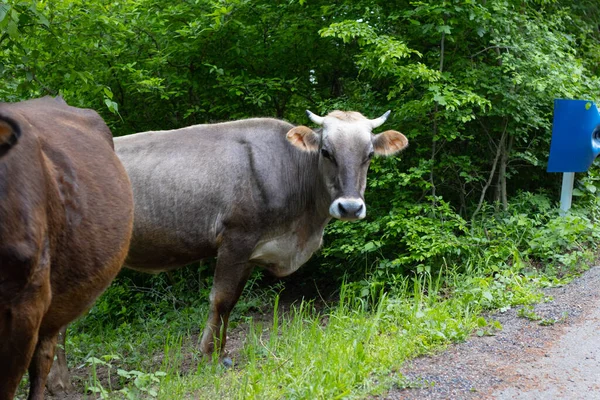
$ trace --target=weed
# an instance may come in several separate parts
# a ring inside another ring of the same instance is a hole
[[[113,372],[116,369],[116,376],[120,377],[120,386],[122,386],[116,393],[123,394],[125,398],[134,399],[153,397],[157,397],[158,393],[158,388],[161,378],[167,375],[165,372],[159,371],[148,373],[135,370],[127,370],[115,367],[113,363],[121,360],[121,357],[114,355],[105,355],[100,358],[92,357],[87,358],[84,364],[90,367],[91,371],[90,381],[86,384],[86,390],[100,396],[100,398],[105,399],[112,397],[113,390],[111,376],[115,376]],[[100,380],[98,373],[98,368],[102,368],[107,374],[106,379]]]
[[[488,321],[482,317],[478,317],[476,323],[477,321],[477,328],[476,333],[478,337],[487,336],[495,336],[496,332],[502,330],[502,325],[499,321],[495,320]]]
[[[140,371],[134,370],[129,371],[118,368],[117,372],[119,376],[123,378],[128,382],[132,382],[134,384],[126,386],[119,390],[119,393],[123,393],[128,399],[134,399],[152,397],[157,397],[158,393],[158,387],[160,382],[160,378],[166,376],[166,372],[158,371],[151,373],[145,373]]]
[[[557,319],[553,318],[544,319],[540,320],[539,325],[544,326],[549,326],[553,325],[557,323],[561,323],[565,322],[568,317],[568,313],[567,312],[563,312],[561,317]]]
[[[542,317],[537,314],[532,306],[527,305],[520,308],[517,312],[517,316],[523,318],[525,318],[531,321],[538,321],[542,320]]]

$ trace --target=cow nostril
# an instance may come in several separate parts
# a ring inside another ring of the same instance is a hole
[[[345,215],[347,214],[347,210],[346,209],[342,204],[341,202],[339,203],[338,204],[338,208],[340,212],[340,215]]]
[[[355,215],[359,215],[359,214],[363,208],[363,204],[359,204],[359,205],[356,210]]]

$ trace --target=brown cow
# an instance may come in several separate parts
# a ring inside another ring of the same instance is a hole
[[[114,151],[110,130],[96,112],[67,106],[63,99],[45,98],[17,103],[0,103],[0,399],[12,399],[25,370],[29,369],[30,399],[43,399],[45,382],[52,363],[59,330],[87,310],[117,274],[127,253],[132,228],[133,202],[130,182]]]

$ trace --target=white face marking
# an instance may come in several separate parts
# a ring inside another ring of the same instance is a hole
[[[368,120],[360,121],[344,121],[334,117],[325,117],[323,125],[323,139],[330,138],[330,140],[335,141],[339,135],[350,137],[359,137],[366,143],[371,142],[371,128]]]

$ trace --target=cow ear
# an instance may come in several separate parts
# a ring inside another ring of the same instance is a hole
[[[305,126],[298,126],[293,128],[288,132],[286,136],[288,141],[293,145],[298,148],[304,151],[310,152],[314,152],[318,151],[319,145],[319,135],[309,128]]]
[[[13,133],[12,127],[7,123],[1,120],[0,121],[0,144],[3,144],[9,141],[10,138],[12,137]]]
[[[389,130],[376,135],[373,140],[373,145],[375,154],[383,156],[387,156],[392,155],[404,149],[408,146],[408,139],[401,133],[393,130]]]

